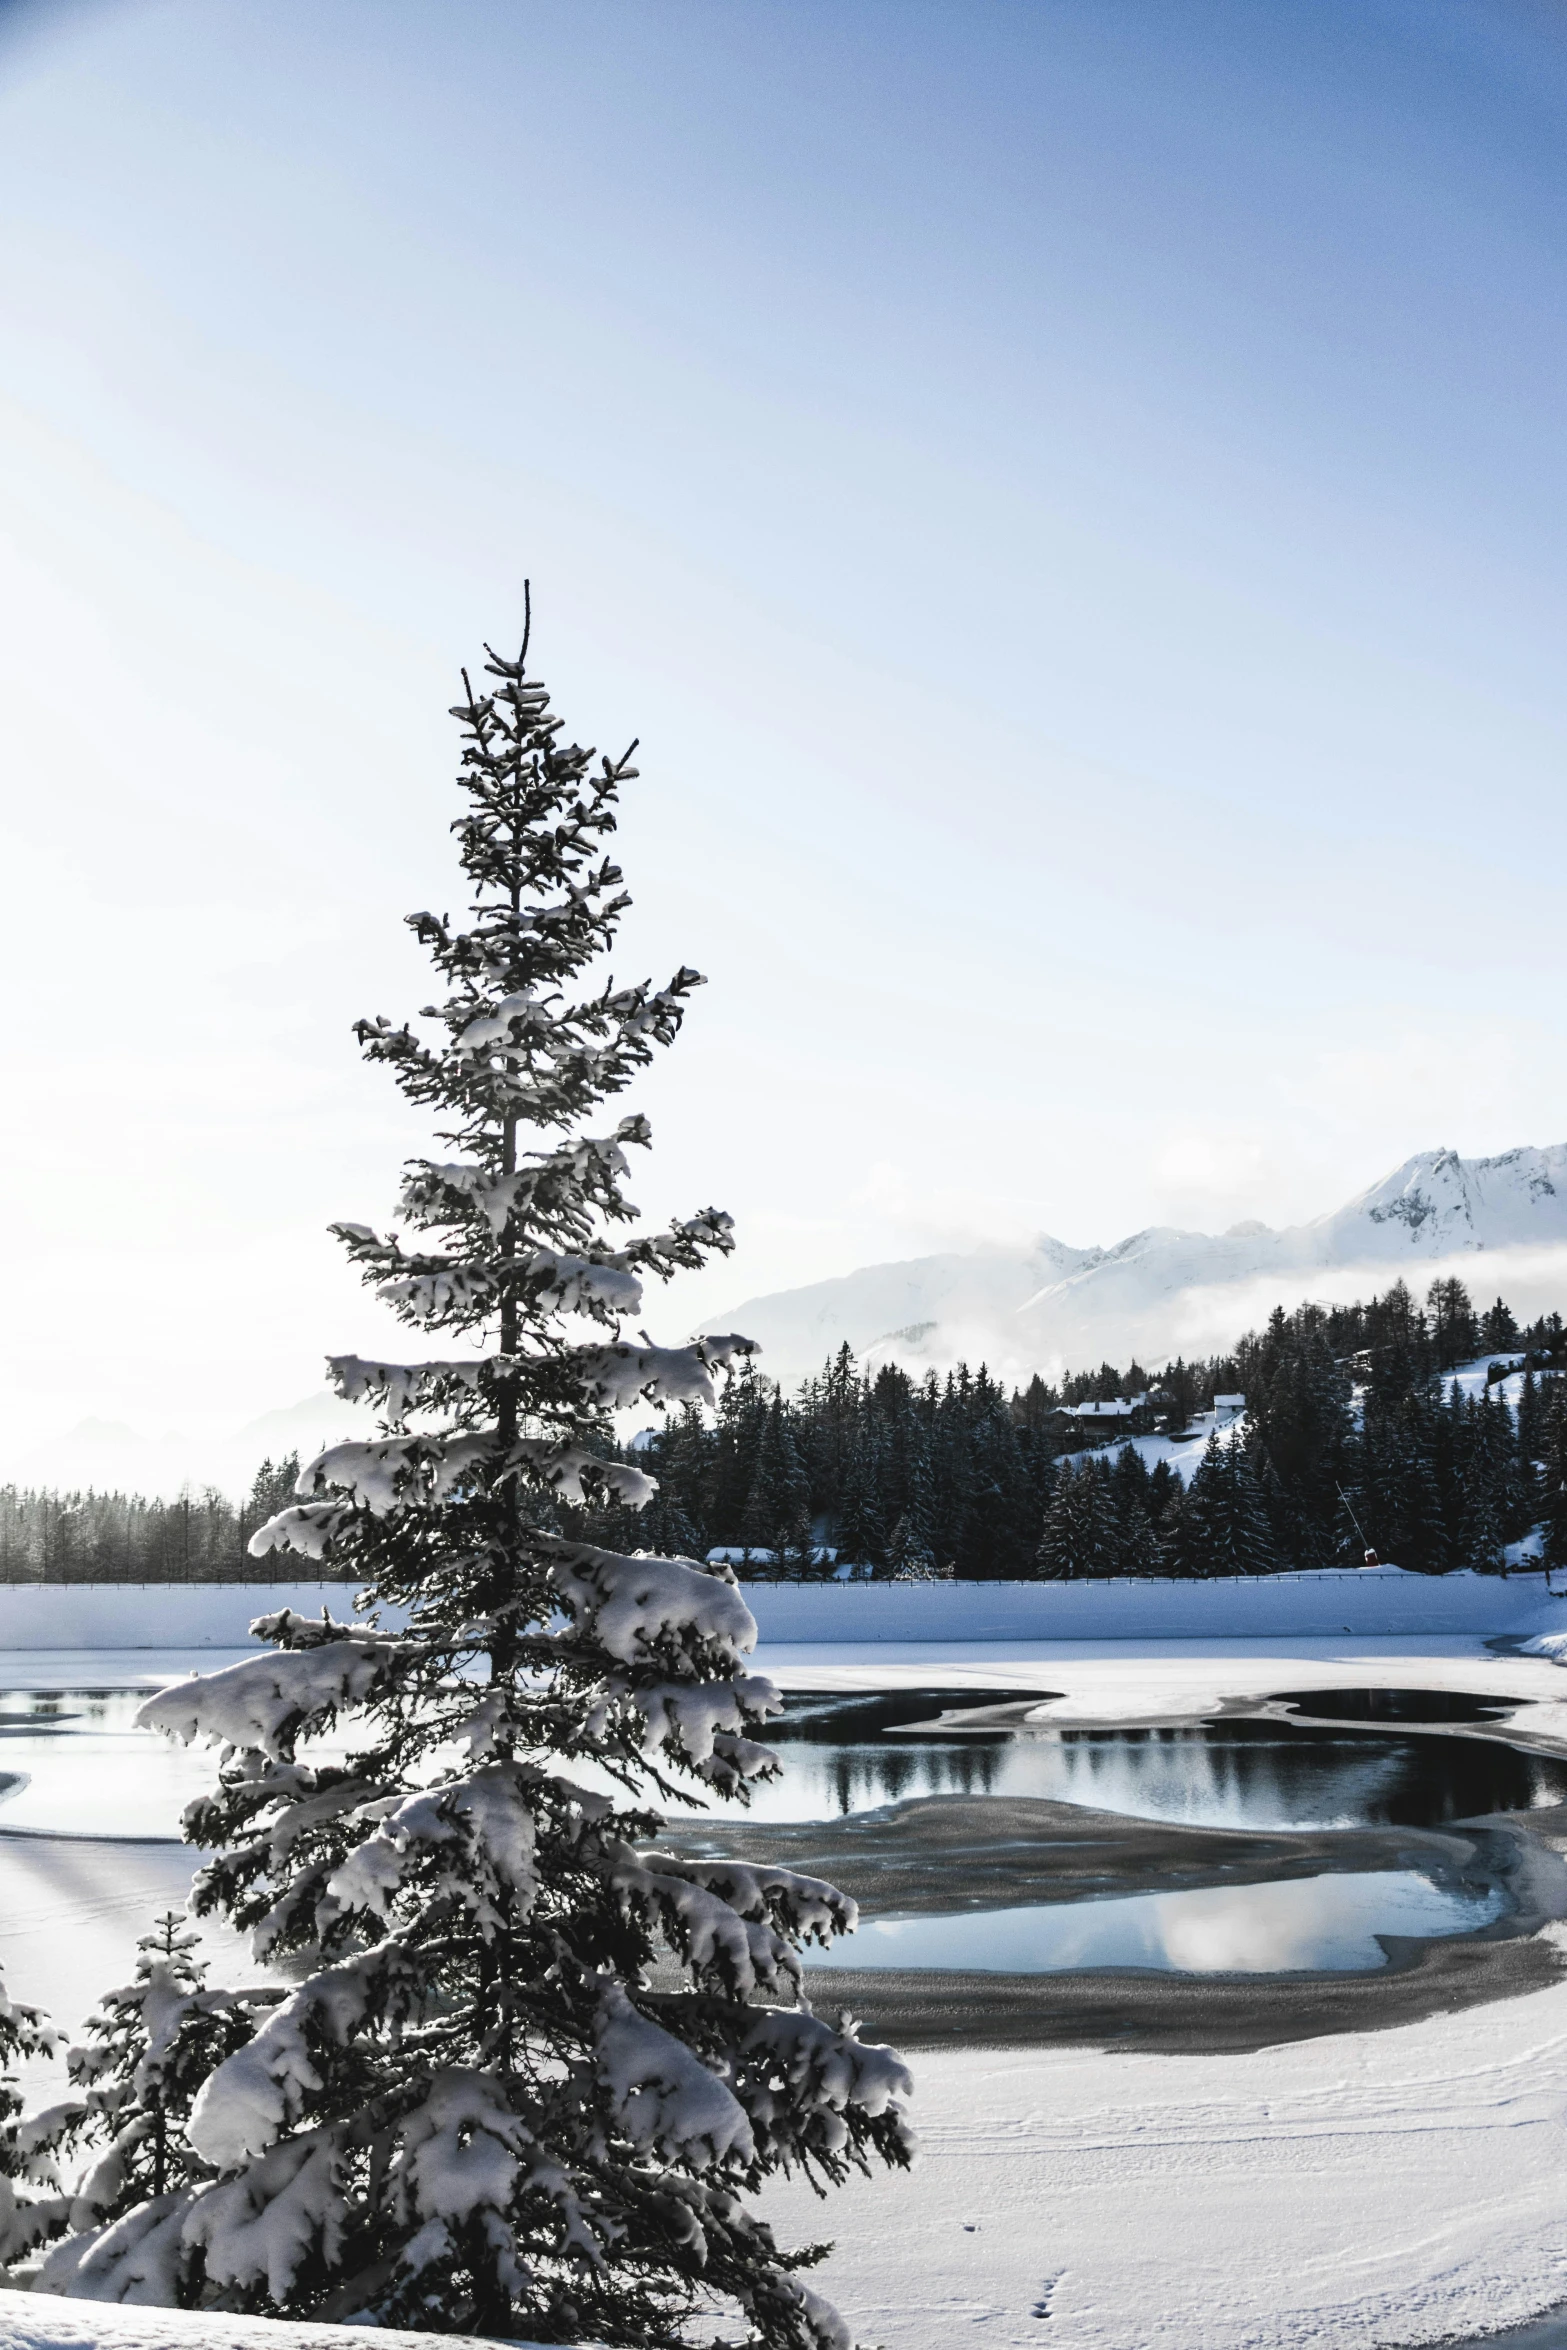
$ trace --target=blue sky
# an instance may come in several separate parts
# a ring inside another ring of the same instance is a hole
[[[1142,1224],[1310,1216],[1429,1144],[1482,1152],[1567,1134],[1562,967],[1567,40],[1559,11],[1527,5],[1213,5],[453,0],[41,5],[0,7],[0,845],[10,880],[0,1049],[14,1138],[0,1180],[20,1418],[237,1416],[312,1386],[320,1352],[378,1335],[320,1233],[327,1216],[378,1213],[411,1130],[351,1055],[350,1018],[423,1000],[397,916],[445,887],[452,675],[536,583],[539,661],[574,732],[645,749],[623,849],[635,893],[627,966],[694,960],[713,978],[680,1048],[644,1091],[660,1140],[642,1192],[650,1212],[716,1198],[742,1221],[737,1264],[670,1313],[976,1237],[1108,1241]]]

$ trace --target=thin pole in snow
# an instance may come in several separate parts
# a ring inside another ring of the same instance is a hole
[[[1370,1547],[1358,1520],[1341,1485],[1336,1485],[1336,1490],[1341,1500],[1361,1542],[1363,1550],[1368,1551]]]

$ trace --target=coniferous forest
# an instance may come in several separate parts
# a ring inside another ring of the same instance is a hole
[[[260,1464],[248,1495],[237,1505],[215,1488],[206,1487],[170,1500],[115,1491],[64,1491],[0,1485],[0,1583],[195,1583],[293,1579],[286,1562],[257,1561],[246,1555],[250,1536],[292,1496],[300,1465],[297,1454]]]
[[[1567,1567],[1567,1379],[1567,1331],[1556,1313],[1523,1328],[1501,1300],[1481,1315],[1458,1280],[1438,1281],[1420,1306],[1402,1281],[1364,1305],[1279,1309],[1228,1356],[1149,1371],[1135,1362],[1006,1390],[983,1367],[915,1377],[892,1361],[864,1370],[845,1347],[790,1397],[753,1367],[732,1380],[715,1414],[687,1405],[623,1449],[605,1426],[601,1449],[656,1476],[660,1493],[644,1511],[557,1509],[562,1529],[676,1556],[727,1548],[746,1577],[804,1579],[836,1574],[844,1561],[872,1577],[1012,1580],[1249,1574],[1361,1563],[1365,1551],[1418,1572],[1503,1571],[1506,1551],[1539,1526],[1545,1563]],[[0,1582],[216,1582],[294,1574],[288,1563],[247,1557],[249,1535],[291,1496],[300,1465],[295,1457],[262,1465],[240,1504],[211,1489],[171,1500],[0,1487]],[[1072,1407],[1147,1397],[1130,1424],[1178,1436],[1225,1394],[1245,1394],[1246,1412],[1209,1443],[1190,1483],[1106,1426],[1070,1417]],[[1495,1371],[1478,1393],[1457,1388],[1450,1373],[1476,1361]],[[1522,1368],[1521,1393],[1502,1398],[1503,1369]]]
[[[877,1577],[999,1579],[1237,1575],[1360,1564],[1366,1552],[1419,1572],[1504,1571],[1506,1550],[1541,1525],[1546,1563],[1567,1566],[1567,1333],[1558,1314],[1522,1329],[1502,1300],[1478,1315],[1460,1281],[1438,1281],[1420,1306],[1402,1281],[1364,1305],[1279,1309],[1228,1356],[1150,1372],[1134,1362],[1009,1391],[980,1367],[915,1378],[892,1361],[863,1371],[846,1346],[790,1398],[754,1369],[732,1383],[714,1416],[689,1407],[642,1436],[632,1457],[659,1480],[659,1496],[634,1522],[642,1546],[692,1556],[728,1547],[744,1575],[809,1578],[853,1568]],[[1245,1394],[1245,1414],[1212,1436],[1188,1485],[1155,1447],[1124,1442],[1116,1425],[1070,1417],[1069,1406],[1144,1398],[1133,1424],[1180,1435],[1222,1395]],[[1457,1366],[1496,1357],[1483,1388],[1466,1393],[1450,1376]],[[1521,1399],[1509,1404],[1500,1390],[1504,1367],[1523,1369]],[[605,1511],[593,1523],[630,1539]]]

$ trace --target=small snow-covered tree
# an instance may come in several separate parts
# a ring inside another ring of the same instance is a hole
[[[65,2060],[76,2099],[33,2125],[57,2162],[68,2157],[79,2175],[61,2213],[72,2237],[47,2259],[38,2277],[38,2290],[160,2302],[175,2298],[182,2260],[181,2236],[188,2186],[215,2178],[215,2167],[198,2154],[185,2132],[194,2100],[217,2065],[252,2038],[258,2015],[284,1997],[279,1989],[206,1990],[206,1965],[195,1957],[200,1937],[181,1914],[166,1913],[140,1942],[134,1982],[106,1993]]]
[[[829,1885],[779,1868],[681,1859],[649,1848],[676,1786],[737,1798],[774,1760],[751,1734],[780,1701],[743,1663],[756,1628],[728,1571],[596,1547],[561,1530],[560,1504],[647,1501],[652,1480],[605,1445],[610,1413],[638,1402],[712,1403],[714,1370],[753,1351],[742,1338],[667,1347],[620,1335],[645,1284],[731,1247],[730,1219],[710,1209],[666,1231],[625,1238],[627,1151],[650,1140],[642,1117],[586,1123],[677,1031],[698,973],[682,968],[666,986],[617,984],[601,965],[627,900],[604,846],[630,766],[563,743],[543,685],[492,654],[486,692],[464,687],[459,853],[471,896],[469,917],[411,916],[442,983],[420,1026],[365,1020],[360,1043],[438,1123],[443,1152],[406,1168],[398,1231],[337,1226],[352,1258],[404,1322],[462,1348],[416,1364],[335,1359],[338,1392],[379,1407],[380,1436],[334,1445],[302,1472],[298,1497],[253,1537],[361,1580],[358,1622],[263,1617],[267,1654],[161,1692],[142,1717],[176,1736],[221,1743],[219,1789],[187,1812],[187,1835],[216,1854],[196,1880],[195,1911],[221,1912],[303,1977],[194,2095],[186,2135],[211,2178],[189,2180],[54,2256],[70,2290],[116,2296],[162,2260],[163,2296],[183,2304],[568,2341],[672,2345],[703,2309],[772,2350],[819,2350],[848,2336],[794,2273],[817,2254],[783,2252],[741,2198],[772,2172],[794,2167],[821,2185],[910,2153],[899,2058],[813,2015],[803,1997],[799,1946],[852,1927],[855,1906]],[[339,1759],[300,1742],[333,1728]]]
[[[22,2121],[22,2102],[13,2074],[19,2061],[55,2054],[62,2038],[41,2010],[11,1999],[0,1980],[0,2271],[29,2253],[64,2224],[65,2206],[56,2193],[35,2194],[28,2189],[58,2187],[50,2147],[55,2113]]]

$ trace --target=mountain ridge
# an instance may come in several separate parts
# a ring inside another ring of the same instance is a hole
[[[1527,1146],[1469,1161],[1448,1147],[1418,1153],[1339,1207],[1306,1223],[1276,1229],[1249,1218],[1218,1235],[1150,1225],[1107,1247],[1075,1248],[1046,1234],[1015,1250],[996,1245],[874,1265],[825,1281],[750,1299],[705,1326],[742,1329],[761,1343],[768,1372],[787,1381],[810,1373],[843,1341],[871,1363],[894,1355],[921,1368],[982,1359],[1007,1378],[1134,1353],[1147,1362],[1201,1347],[1203,1330],[1223,1319],[1228,1298],[1233,1326],[1211,1345],[1232,1344],[1246,1322],[1234,1318],[1251,1286],[1273,1282],[1287,1306],[1308,1293],[1306,1277],[1360,1274],[1391,1282],[1400,1267],[1425,1267],[1512,1250],[1561,1249],[1567,1278],[1567,1145]]]

